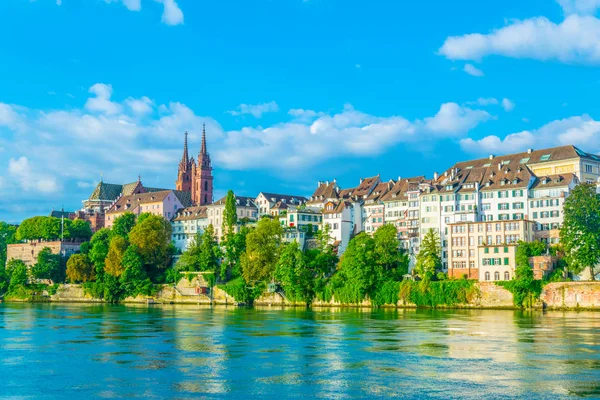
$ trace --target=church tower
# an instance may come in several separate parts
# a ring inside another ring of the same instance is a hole
[[[200,152],[197,159],[197,165],[195,169],[194,189],[192,193],[192,199],[195,204],[200,205],[205,205],[213,203],[213,180],[211,162],[210,156],[207,151],[205,125],[203,125],[202,142]]]
[[[176,183],[176,190],[181,191],[192,192],[192,188],[194,181],[194,169],[195,163],[192,157],[191,160],[188,155],[188,134],[189,133],[185,132],[184,148],[182,158],[179,164],[178,171],[178,175]]]

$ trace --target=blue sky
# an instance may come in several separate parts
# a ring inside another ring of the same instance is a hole
[[[77,209],[103,174],[105,182],[123,183],[136,180],[139,173],[147,186],[173,187],[185,130],[189,131],[192,149],[197,153],[202,124],[207,123],[208,143],[215,170],[216,197],[233,188],[238,194],[253,196],[262,191],[310,195],[319,180],[337,179],[344,188],[356,185],[360,177],[381,174],[383,179],[432,174],[464,159],[569,143],[600,154],[596,93],[600,87],[600,22],[598,15],[600,0],[461,1],[255,0],[4,0],[0,2],[0,202],[0,220],[16,221],[57,208]]]

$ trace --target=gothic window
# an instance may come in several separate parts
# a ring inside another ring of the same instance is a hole
[[[205,195],[204,198],[204,203],[208,203],[207,199],[207,195]]]
[[[208,189],[208,183],[206,180],[204,183],[204,190],[207,191]]]

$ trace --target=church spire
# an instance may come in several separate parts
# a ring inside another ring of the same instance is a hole
[[[185,132],[184,147],[182,159],[182,163],[187,163],[189,162],[188,149],[188,133],[187,131]]]
[[[200,154],[203,155],[207,154],[206,143],[206,137],[205,124],[203,124],[202,141],[201,150]]]

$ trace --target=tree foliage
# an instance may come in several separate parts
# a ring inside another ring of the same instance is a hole
[[[115,219],[112,228],[112,234],[120,236],[127,239],[129,234],[136,224],[136,215],[130,212],[126,212]]]
[[[585,268],[589,267],[592,279],[594,279],[594,267],[600,260],[600,197],[596,192],[595,186],[591,184],[580,184],[573,189],[571,193],[566,199],[563,206],[564,218],[560,233],[561,242],[564,247],[568,267],[572,272],[577,274],[582,272]]]
[[[265,281],[271,279],[279,258],[279,249],[281,241],[282,229],[278,221],[267,218],[262,218],[258,223],[256,228],[248,233],[246,237],[246,249],[241,258],[242,274],[246,282]]]
[[[441,268],[442,265],[441,260],[441,247],[439,234],[432,229],[429,229],[423,238],[420,246],[420,250],[416,258],[415,271],[423,280],[430,280],[437,270]]]
[[[171,257],[171,235],[172,231],[171,224],[162,217],[154,215],[147,215],[144,219],[139,218],[138,222],[129,234],[129,242],[137,247],[139,253],[142,257],[144,263],[154,268],[163,269],[169,265]]]
[[[88,282],[94,280],[95,276],[95,271],[94,267],[92,263],[89,259],[87,255],[83,254],[73,254],[67,262],[66,277],[72,282]]]
[[[7,245],[10,244],[16,243],[17,240],[16,237],[17,228],[4,222],[0,221],[0,266],[3,267],[5,266],[7,259]]]
[[[120,236],[114,236],[111,240],[107,256],[106,256],[104,269],[106,273],[116,277],[119,277],[123,272],[125,268],[122,262],[123,258],[128,246],[127,240]]]
[[[66,272],[64,263],[61,254],[53,254],[50,248],[45,247],[37,254],[37,262],[31,269],[32,276],[37,279],[48,279],[54,282],[64,282]]]

